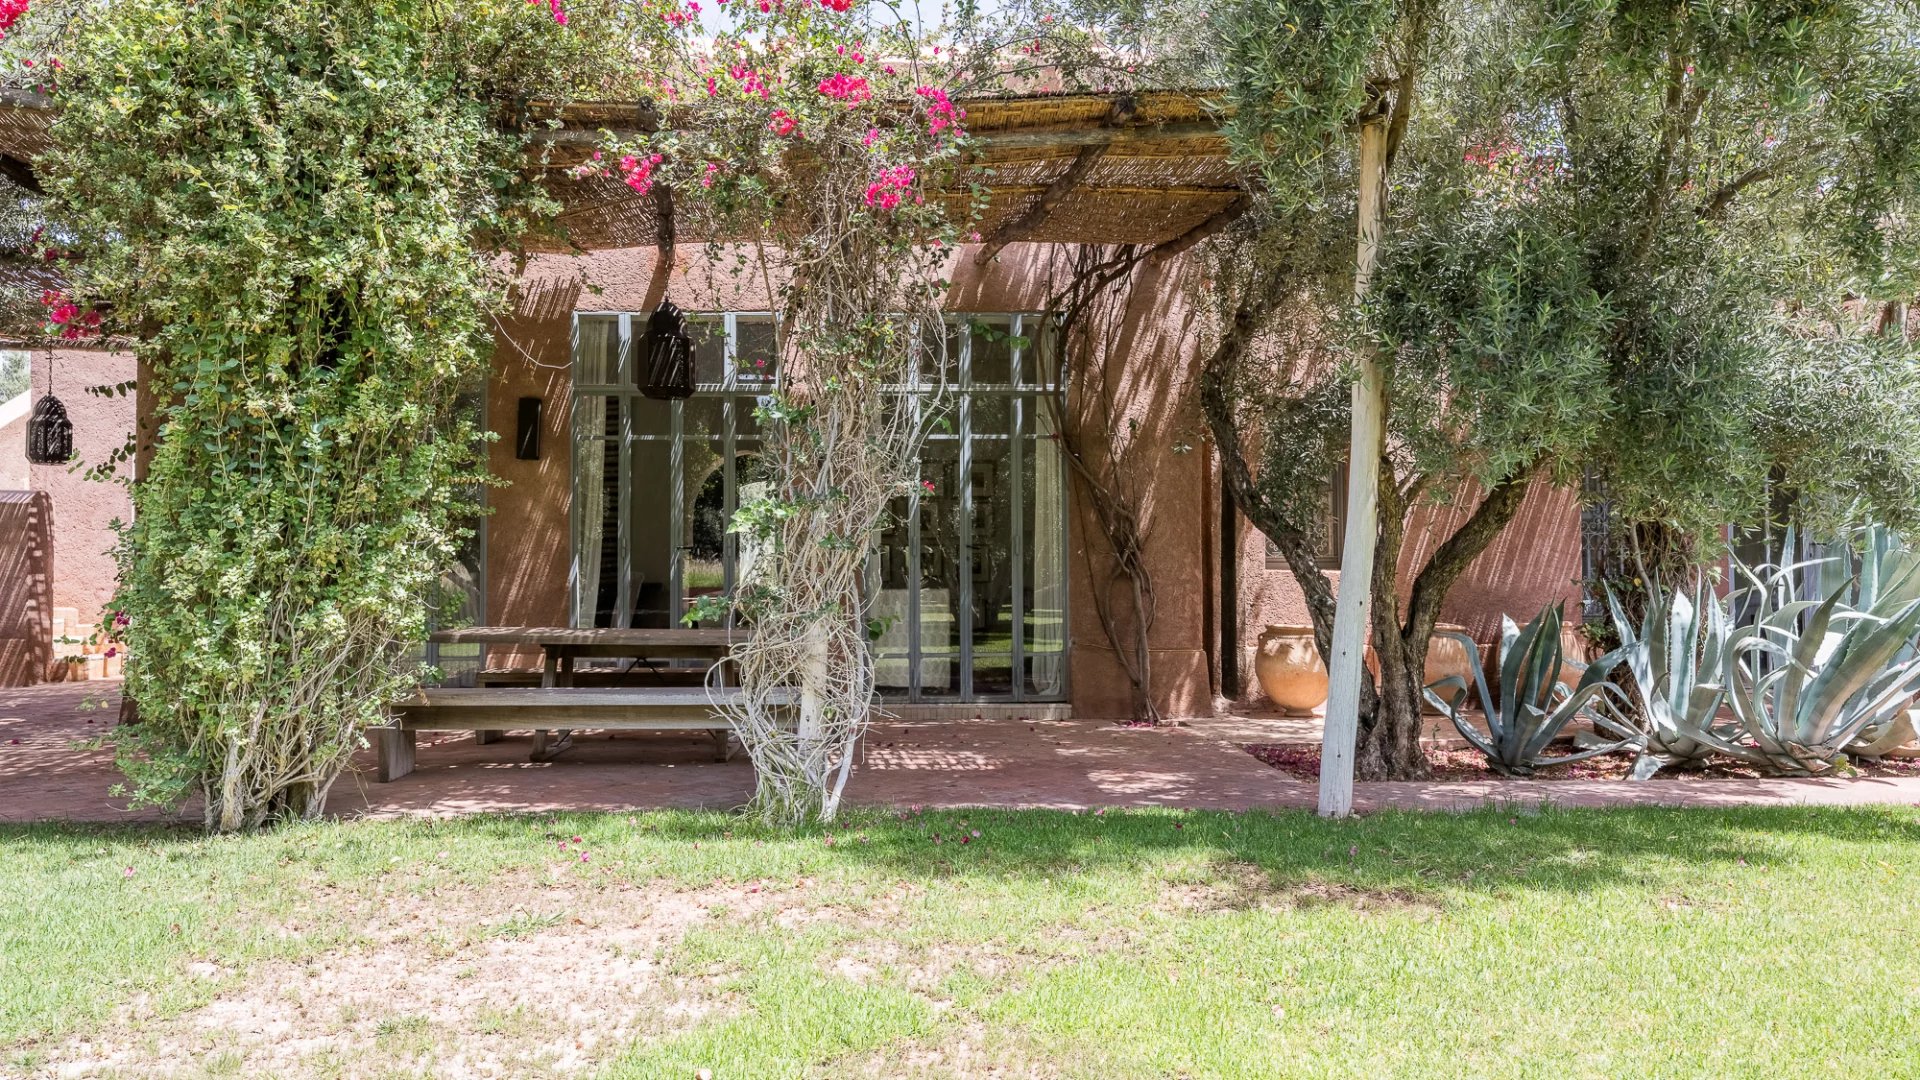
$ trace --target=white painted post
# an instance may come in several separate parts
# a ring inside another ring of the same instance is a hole
[[[1320,771],[1319,814],[1324,817],[1345,817],[1351,815],[1354,763],[1364,652],[1369,631],[1370,595],[1378,527],[1378,485],[1384,446],[1385,390],[1380,364],[1370,353],[1360,356],[1359,377],[1353,387],[1347,510],[1329,670],[1329,687]],[[1367,292],[1377,256],[1383,220],[1384,168],[1387,126],[1384,117],[1375,116],[1361,124],[1358,205],[1358,234],[1354,294],[1357,300]]]

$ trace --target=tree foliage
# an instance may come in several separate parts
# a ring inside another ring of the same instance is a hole
[[[1428,635],[1449,587],[1516,512],[1531,485],[1595,483],[1622,521],[1649,522],[1711,550],[1724,523],[1757,519],[1784,487],[1807,514],[1835,525],[1856,512],[1910,522],[1920,473],[1920,424],[1910,406],[1920,366],[1903,333],[1872,335],[1873,310],[1913,295],[1920,61],[1909,5],[1891,2],[1659,4],[1622,0],[1517,0],[1490,5],[1249,0],[1245,3],[1106,7],[1161,81],[1220,86],[1236,158],[1260,193],[1251,211],[1218,242],[1198,295],[1219,317],[1204,396],[1242,507],[1290,559],[1325,649],[1332,623],[1332,590],[1313,566],[1320,516],[1314,492],[1343,447],[1349,359],[1365,350],[1387,368],[1390,467],[1382,479],[1381,563],[1373,580],[1374,646],[1386,672],[1376,694],[1363,695],[1362,774],[1419,774],[1417,683]],[[1371,113],[1388,123],[1388,218],[1378,272],[1365,305],[1353,303],[1356,123]],[[1436,502],[1459,512],[1405,576],[1395,572],[1408,530]]]

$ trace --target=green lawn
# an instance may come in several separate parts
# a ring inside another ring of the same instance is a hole
[[[830,832],[770,832],[720,814],[583,815],[334,824],[235,840],[153,828],[0,827],[0,1074],[53,1069],[118,1044],[104,1075],[138,1075],[181,1054],[208,1075],[435,1075],[482,1051],[512,1074],[648,1077],[1049,1076],[1067,1077],[1477,1076],[1920,1076],[1919,811],[1876,809],[1397,814],[1332,825],[1302,814],[969,812],[858,815]],[[293,1029],[247,1034],[263,1001]]]

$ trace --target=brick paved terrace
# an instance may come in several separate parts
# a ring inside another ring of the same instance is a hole
[[[859,803],[905,806],[1276,808],[1314,806],[1315,787],[1264,765],[1240,749],[1247,744],[1317,741],[1318,722],[1238,715],[1155,729],[1131,728],[1100,720],[950,720],[883,723],[870,732],[850,784],[849,799]],[[416,772],[392,784],[372,783],[372,753],[362,753],[358,771],[341,779],[329,803],[331,812],[348,816],[447,815],[486,812],[738,806],[750,796],[753,776],[743,754],[726,764],[714,762],[704,734],[580,733],[575,748],[551,763],[530,763],[527,732],[484,746],[467,734],[422,735]],[[107,751],[77,749],[76,743],[99,735],[118,715],[117,683],[92,682],[0,691],[0,821],[157,819],[153,809],[131,812],[109,792],[119,779]],[[1411,782],[1360,783],[1355,790],[1358,809],[1460,809],[1498,801],[1585,806],[1654,804],[1694,806],[1920,804],[1920,778],[1812,780],[1659,780],[1638,784],[1612,780]]]

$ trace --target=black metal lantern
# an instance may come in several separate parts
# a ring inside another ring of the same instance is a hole
[[[646,397],[658,399],[688,398],[694,393],[693,349],[682,312],[670,301],[663,301],[650,318],[646,335],[646,368],[641,390]]]
[[[35,403],[27,425],[26,454],[28,461],[33,464],[54,465],[66,464],[73,459],[73,438],[72,425],[64,406],[53,393],[53,358],[50,350],[48,358],[48,392]]]

